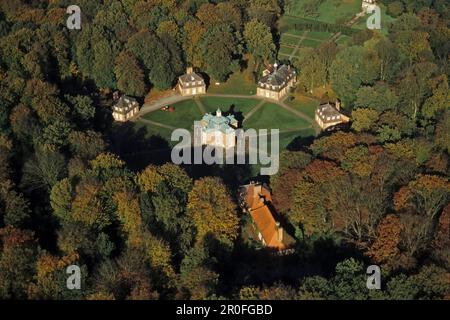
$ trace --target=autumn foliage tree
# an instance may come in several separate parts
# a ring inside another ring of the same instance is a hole
[[[399,254],[399,250],[398,246],[400,242],[400,239],[402,227],[400,219],[394,214],[390,214],[383,218],[383,219],[378,226],[377,236],[374,242],[370,248],[368,252],[373,261],[378,264],[387,262],[391,259],[395,258]]]
[[[198,241],[202,241],[206,235],[210,235],[223,242],[228,243],[237,238],[239,219],[237,215],[237,208],[232,199],[228,191],[219,178],[206,177],[196,181],[192,190],[189,194],[187,207],[189,215],[194,222],[197,233],[196,237]]]
[[[54,256],[44,252],[36,261],[36,280],[32,283],[30,285],[28,289],[29,298],[34,299],[71,299],[82,298],[82,293],[78,290],[67,290],[66,282],[67,278],[66,268],[70,265],[79,265],[80,263],[78,255],[74,254],[60,257]],[[84,265],[82,271],[83,280],[87,278],[87,271]],[[82,286],[86,285],[85,281],[82,281]]]
[[[10,226],[5,228],[0,229],[0,237],[2,245],[2,251],[0,258],[0,297],[4,299],[22,299],[26,298],[27,289],[32,281],[36,270],[35,265],[37,254],[38,246],[33,232],[26,230],[17,229]]]
[[[447,205],[442,212],[440,217],[438,223],[432,245],[435,251],[434,255],[448,267],[450,264],[450,205]]]
[[[450,193],[450,183],[447,178],[430,175],[419,175],[416,180],[413,181],[408,185],[410,189],[410,195],[409,199],[414,203],[419,212],[423,212],[427,216],[433,219],[447,202],[448,204]]]

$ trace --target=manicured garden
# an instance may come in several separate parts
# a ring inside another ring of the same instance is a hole
[[[295,29],[295,24],[304,21],[304,18],[288,16],[285,16],[280,19],[279,29],[282,34],[280,40],[280,46],[278,54],[280,60],[284,59],[289,58],[297,45],[300,47],[306,47],[315,48],[321,45],[325,41],[331,38],[332,33],[323,31],[311,31],[299,30]],[[297,52],[294,57],[298,56]]]
[[[300,40],[301,39],[299,36],[285,33],[285,34],[282,35],[280,39],[281,44],[290,45],[296,46]]]
[[[173,105],[175,112],[157,110],[143,115],[141,120],[137,120],[135,126],[135,130],[145,130],[148,136],[155,135],[163,138],[173,145],[170,139],[172,131],[176,128],[184,128],[192,131],[194,121],[200,120],[203,114],[200,110],[202,109],[213,114],[219,107],[224,113],[233,112],[236,116],[238,120],[244,120],[243,125],[244,129],[280,129],[280,149],[284,149],[297,137],[313,136],[315,132],[310,123],[297,115],[272,102],[264,102],[257,98],[242,98],[202,96],[195,99],[190,99],[179,102]],[[313,110],[317,104],[316,100],[304,97],[304,100],[295,100],[290,102],[286,101],[293,109],[300,111],[313,118],[314,114]]]
[[[304,47],[308,47],[315,48],[319,46],[323,42],[312,39],[305,38],[302,42],[302,44],[300,44]]]
[[[286,12],[283,18],[285,24],[288,21],[294,24],[299,20],[294,18],[302,18],[320,21],[333,24],[338,22],[343,19],[351,19],[356,14],[361,11],[361,0],[331,0],[317,1],[318,6],[314,13],[313,12],[307,13],[304,9],[304,4],[311,0],[296,0],[295,5],[291,6],[290,10]]]
[[[328,40],[332,35],[332,34],[328,32],[316,31],[311,31],[306,34],[306,38],[321,41]]]
[[[290,56],[295,48],[291,47],[287,47],[282,45],[278,53],[280,57],[279,60],[284,59],[288,56]]]
[[[344,1],[331,0],[317,1],[318,6],[315,14],[308,14],[302,9],[304,4],[308,2],[307,0],[297,0],[279,21],[278,29],[281,34],[280,42],[279,59],[285,59],[289,57],[294,50],[294,46],[298,45],[299,40],[298,36],[304,36],[304,39],[300,42],[300,47],[306,47],[315,48],[321,45],[325,41],[331,38],[332,32],[314,31],[307,31],[295,28],[299,24],[317,21],[330,24],[338,24],[349,21],[358,13],[362,11],[361,4],[361,0],[342,0]],[[384,5],[380,4],[381,10],[381,22],[382,32],[386,34],[389,24],[396,19],[386,14],[386,9]],[[359,19],[351,28],[361,30],[367,29],[367,21],[369,14]],[[339,45],[346,45],[351,37],[347,35],[342,35],[335,41]]]

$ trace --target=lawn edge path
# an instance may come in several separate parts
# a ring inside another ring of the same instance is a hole
[[[256,99],[261,101],[255,108],[261,105],[260,108],[267,102],[276,104],[281,107],[287,110],[310,123],[315,130],[317,134],[321,131],[319,127],[315,124],[315,120],[311,118],[302,112],[294,109],[286,104],[285,101],[287,97],[281,101],[269,99],[255,95],[226,94],[216,94],[207,93],[200,96],[203,97],[219,97],[228,98],[251,99]],[[160,123],[145,119],[143,119],[143,116],[148,113],[155,111],[166,105],[175,103],[191,99],[193,99],[193,96],[187,96],[175,95],[168,98],[159,100],[152,104],[146,104],[142,107],[134,121],[136,122],[141,121],[167,128],[173,130],[174,128],[170,126]],[[201,107],[196,103],[199,109]],[[246,119],[249,118],[247,113]],[[253,108],[249,113],[253,111]],[[194,97],[194,102],[196,100]]]
[[[256,113],[264,104],[268,103],[264,100],[261,100],[257,105],[248,112],[243,121],[244,124],[254,113]]]
[[[197,96],[193,98],[194,102],[197,106],[199,110],[202,115],[206,114],[207,112],[204,106],[202,101],[201,101],[200,97]]]

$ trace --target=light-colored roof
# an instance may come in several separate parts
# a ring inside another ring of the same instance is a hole
[[[202,129],[208,131],[216,131],[218,130],[224,133],[231,129],[234,129],[237,125],[237,121],[233,115],[228,115],[226,116],[222,115],[219,108],[215,115],[208,113],[204,115],[201,121],[202,125]]]

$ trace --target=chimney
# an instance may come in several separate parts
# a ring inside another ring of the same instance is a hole
[[[192,74],[193,72],[193,67],[187,67],[187,69],[186,73],[188,74]]]
[[[341,103],[339,99],[336,99],[336,101],[335,106],[338,111],[340,111],[340,105]]]
[[[278,237],[277,237],[279,242],[283,242],[283,228],[281,227],[279,222],[276,222]]]

